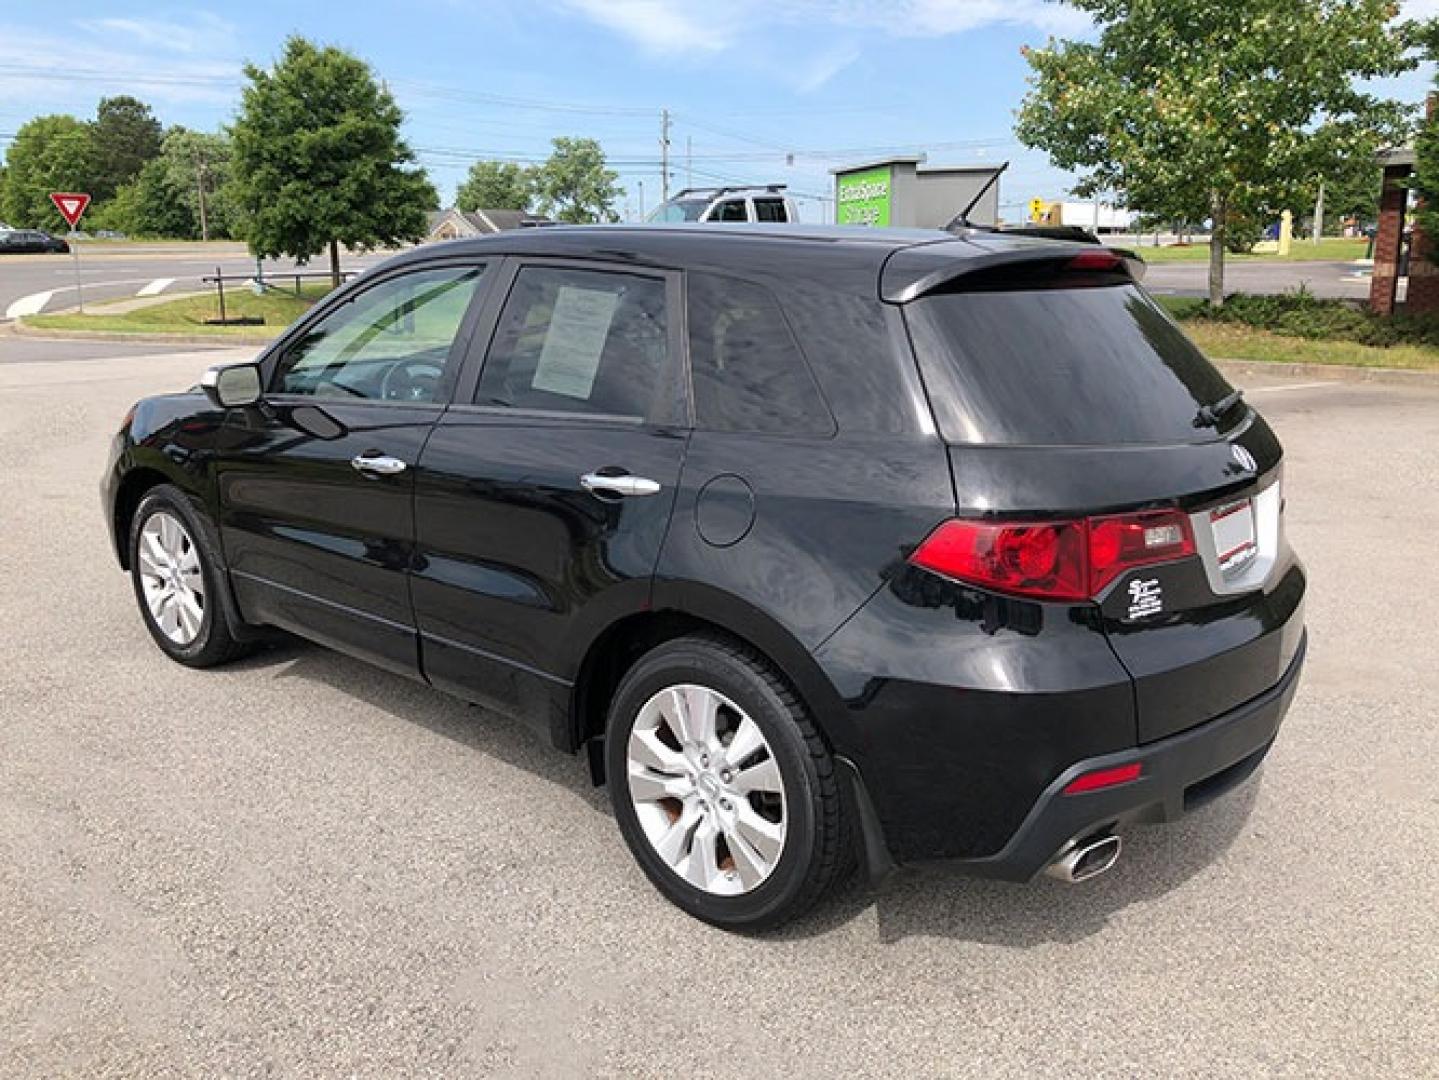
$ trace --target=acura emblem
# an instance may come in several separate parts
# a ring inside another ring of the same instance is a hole
[[[1241,468],[1252,472],[1257,470],[1257,464],[1251,453],[1245,448],[1237,444],[1231,445],[1231,453],[1234,460]]]

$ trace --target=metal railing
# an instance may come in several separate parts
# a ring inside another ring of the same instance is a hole
[[[271,291],[284,293],[298,298],[302,297],[302,281],[312,279],[333,280],[333,275],[327,271],[293,271],[265,274],[261,268],[254,274],[226,274],[217,266],[215,274],[202,277],[201,284],[216,286],[219,314],[217,319],[206,321],[213,325],[262,325],[264,320],[251,317],[227,318],[225,290],[227,284],[242,284],[258,289],[262,293]],[[342,284],[359,272],[351,270],[341,270],[339,276]],[[284,282],[293,281],[293,290],[275,284],[276,280]]]

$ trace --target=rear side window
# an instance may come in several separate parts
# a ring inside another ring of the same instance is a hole
[[[710,220],[725,222],[743,222],[748,220],[745,201],[740,199],[723,202],[712,214]]]
[[[669,379],[665,285],[662,279],[625,273],[529,266],[520,271],[508,297],[482,371],[474,403],[482,405],[639,418],[649,417],[661,391],[672,384]]]
[[[788,222],[788,217],[784,200],[775,198],[758,198],[753,201],[755,212],[755,217],[758,222]]]
[[[941,430],[950,442],[983,444],[1072,445],[1193,442],[1215,438],[1215,429],[1198,421],[1200,406],[1216,402],[1232,391],[1228,383],[1153,300],[1132,284],[1071,288],[962,292],[926,296],[905,306],[906,318]],[[1243,418],[1244,410],[1233,410],[1226,419],[1232,424]]]
[[[697,427],[710,430],[767,433],[832,434],[835,424],[774,296],[767,290],[755,284],[715,275],[694,272],[688,276],[688,304],[691,362]]]

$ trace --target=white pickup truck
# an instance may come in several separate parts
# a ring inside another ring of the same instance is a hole
[[[648,221],[654,223],[704,222],[745,222],[792,223],[798,220],[797,210],[792,199],[785,194],[785,184],[762,186],[736,187],[686,188],[658,207],[648,217]]]

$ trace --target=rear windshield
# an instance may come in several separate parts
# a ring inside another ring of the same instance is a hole
[[[1091,287],[945,293],[924,297],[905,307],[910,331],[942,433],[950,442],[987,444],[1080,445],[1206,441],[1237,424],[1246,410],[1237,407],[1224,414],[1218,430],[1200,420],[1200,408],[1225,398],[1233,389],[1155,302],[1133,284],[1108,284]]]

